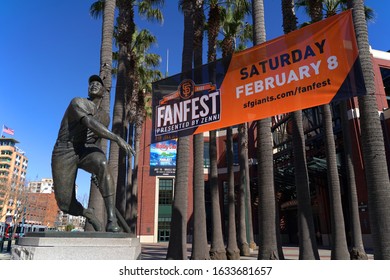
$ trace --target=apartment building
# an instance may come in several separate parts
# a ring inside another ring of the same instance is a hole
[[[19,143],[15,138],[0,138],[0,222],[9,221],[16,214],[18,207],[21,203],[21,194],[24,188],[28,163],[28,159],[25,154],[17,145]]]
[[[28,184],[29,191],[33,193],[52,193],[54,192],[53,185],[53,179],[49,178],[43,178],[42,180],[38,181],[30,181]]]

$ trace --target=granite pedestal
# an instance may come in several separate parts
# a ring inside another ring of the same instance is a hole
[[[132,237],[126,233],[85,232],[44,232],[40,233],[29,233],[19,239],[18,245],[15,245],[12,249],[12,255],[11,259],[16,260],[134,260],[141,259],[141,245],[139,239]]]

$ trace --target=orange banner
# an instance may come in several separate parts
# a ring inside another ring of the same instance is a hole
[[[168,84],[169,78],[153,85],[156,93],[154,105],[154,120],[152,141],[159,141],[180,136],[208,131],[298,110],[329,103],[333,100],[365,94],[365,90],[360,65],[352,20],[351,12],[347,11],[265,43],[234,54],[229,61],[215,66],[217,74],[223,70],[224,76],[222,80],[214,85],[202,79],[197,87],[193,81],[188,79],[181,81],[177,88],[169,94],[163,94],[164,82]],[[193,90],[184,98],[193,99],[192,103],[180,96],[180,91],[190,80]],[[156,106],[167,102],[168,98],[176,104],[170,104],[171,108]],[[201,95],[196,95],[195,88],[202,89]],[[210,71],[210,64],[203,68],[205,72]],[[202,84],[210,85],[203,90]],[[176,81],[180,80],[178,75]]]

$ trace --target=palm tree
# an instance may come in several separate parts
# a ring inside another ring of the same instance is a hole
[[[198,260],[210,259],[207,238],[206,218],[205,201],[204,180],[203,176],[204,156],[204,142],[203,133],[193,135],[193,153],[194,157],[193,176],[193,203],[194,209],[193,220],[194,224],[192,254],[191,259]],[[203,0],[195,0],[194,27],[194,67],[200,70],[202,65],[203,38],[204,28],[204,21],[205,21],[203,8],[204,2]],[[201,71],[195,71],[195,81],[201,81]]]
[[[135,35],[134,10],[134,6],[138,6],[138,13],[142,16],[146,17],[147,20],[161,22],[163,21],[163,16],[159,8],[163,5],[164,1],[160,0],[137,1],[117,0],[118,12],[116,33],[114,37],[119,48],[118,53],[118,59],[117,78],[116,91],[114,104],[113,121],[112,131],[126,140],[129,133],[128,120],[126,105],[131,96],[133,96],[133,107],[132,120],[138,117],[142,118],[142,114],[135,114],[136,103],[138,99],[138,84],[134,87],[133,81],[138,80],[135,70],[137,63],[135,60],[134,50],[138,49],[140,44],[149,44],[146,48],[156,41],[153,37],[154,42],[149,42],[148,38],[139,36],[138,42],[133,39]],[[132,173],[132,160],[127,158],[125,154],[121,151],[116,143],[111,143],[110,150],[109,162],[113,178],[117,186],[116,200],[116,205],[119,211],[123,216],[128,215],[127,220],[133,221],[137,211],[136,204],[136,198],[131,196],[131,192],[136,192],[136,186],[132,186],[131,191],[126,191],[126,180],[130,186],[134,176],[128,176],[126,169],[128,167],[131,175],[137,172]],[[101,15],[105,0],[100,0],[92,4],[91,9],[91,13],[95,18]],[[131,208],[131,203],[126,203],[126,201],[132,201],[135,205]],[[145,32],[140,33],[145,35]],[[125,198],[130,195],[130,198]]]
[[[249,173],[248,144],[248,123],[243,123],[238,126],[238,130],[240,145],[239,157],[240,173],[239,206],[238,240],[238,244],[240,251],[240,255],[245,256],[250,255],[250,246],[254,244],[253,235],[253,230],[251,210],[250,185]],[[237,25],[238,30],[235,33],[239,40],[239,45],[235,47],[238,51],[246,48],[246,42],[252,39],[253,30],[251,25],[246,23],[243,25]],[[241,17],[251,14],[250,4],[249,1],[244,0],[236,2],[237,7],[235,8],[242,14]],[[231,24],[235,25],[236,18]],[[240,24],[242,21],[237,18]],[[247,237],[247,232],[249,233]]]
[[[349,125],[347,109],[347,102],[343,100],[340,105],[340,110],[342,130],[344,144],[345,166],[348,188],[348,193],[351,224],[351,232],[352,238],[351,242],[350,257],[353,260],[367,260],[368,257],[365,251],[362,238],[361,227],[359,216],[358,200],[354,168],[352,160],[352,146],[351,133]]]
[[[223,240],[220,205],[220,199],[218,181],[217,152],[216,130],[209,132],[209,146],[210,168],[210,187],[212,222],[212,230],[210,254],[210,258],[214,260],[219,259],[226,260],[226,252]],[[219,0],[209,0],[209,12],[207,25],[208,39],[208,52],[207,54],[209,63],[216,61],[216,54],[217,38],[220,27],[221,7],[218,3]],[[213,66],[209,68],[210,81],[215,85],[215,72]]]
[[[243,148],[245,160],[245,169],[244,167],[246,177],[245,181],[246,211],[247,215],[246,219],[247,221],[248,241],[250,249],[254,249],[258,247],[257,246],[254,240],[253,224],[252,207],[251,189],[250,182],[249,161],[248,154],[248,150],[249,134],[248,134],[249,124],[247,123],[244,128],[246,129],[246,133],[245,131],[243,135],[248,135],[243,137],[241,138],[246,139],[246,146]]]
[[[341,195],[336,156],[336,152],[333,133],[333,124],[331,110],[329,103],[321,106],[323,115],[323,119],[325,142],[325,147],[327,158],[327,170],[330,201],[331,228],[332,240],[331,244],[332,248],[332,252],[331,259],[349,259],[348,251],[345,232],[344,217],[342,210]],[[299,5],[307,5],[307,9],[313,23],[322,19],[322,12],[323,2],[326,2],[326,6],[331,8],[327,13],[328,17],[335,12],[335,7],[329,3],[332,2],[340,2],[338,1],[321,1],[323,0],[308,1],[302,0],[304,1],[299,1]]]
[[[125,79],[122,87],[117,86],[117,92],[119,104],[115,103],[113,125],[117,125],[118,133],[123,133],[124,139],[128,138],[128,142],[132,144],[133,140],[132,136],[135,135],[135,150],[137,150],[137,135],[139,135],[142,124],[144,118],[142,113],[137,114],[137,107],[144,108],[143,104],[142,89],[140,92],[139,72],[138,74],[140,56],[137,52],[143,55],[151,44],[155,43],[155,38],[150,39],[150,34],[142,30],[137,36],[134,18],[134,8],[138,7],[138,14],[150,21],[163,22],[163,16],[160,9],[164,5],[164,0],[149,0],[145,1],[125,0],[118,0],[119,15],[118,16],[117,41],[120,50],[124,48],[123,55],[119,57],[124,60],[124,71]],[[118,146],[114,144],[110,148],[110,163],[113,169],[117,166],[118,173],[112,174],[117,180],[117,206],[122,211],[134,235],[135,231],[137,212],[137,181],[136,183],[137,170],[132,170],[137,168],[138,159],[136,155],[133,161],[125,156],[122,151],[119,151]],[[134,134],[133,125],[136,132]]]
[[[177,160],[174,193],[174,198],[172,206],[172,211],[171,232],[167,254],[167,259],[180,259],[182,260],[187,258],[187,248],[186,244],[187,232],[188,180],[189,162],[190,136],[188,136],[178,138],[177,147]],[[182,73],[188,73],[192,68],[193,42],[193,20],[192,16],[194,9],[193,0],[183,0],[184,26],[183,50],[182,57]]]
[[[352,159],[352,146],[351,133],[348,118],[348,109],[347,100],[342,100],[340,104],[340,111],[344,145],[345,167],[347,179],[348,191],[349,206],[350,212],[351,239],[350,258],[353,260],[367,260],[368,257],[365,251],[363,241],[361,229],[361,225],[359,216],[359,212],[357,191],[355,177],[355,173],[353,164]],[[365,11],[366,19],[368,20],[373,18],[373,11],[369,8],[365,6]],[[346,8],[351,8],[347,3]],[[347,0],[342,2],[348,2]]]
[[[118,25],[114,34],[114,37],[119,49],[116,55],[117,68],[112,72],[115,72],[117,77],[115,96],[113,114],[113,118],[112,131],[126,140],[127,137],[125,121],[125,96],[127,81],[126,77],[129,66],[129,61],[127,58],[127,50],[132,34],[130,28],[128,28],[128,17],[133,18],[132,2],[128,1],[117,0],[117,5],[119,12],[117,20]],[[124,186],[126,179],[126,174],[124,167],[126,164],[126,155],[121,151],[116,143],[110,143],[109,163],[113,179],[116,186]],[[124,216],[126,207],[124,199],[126,193],[124,187],[117,187],[116,196],[116,206],[120,213]],[[90,9],[91,15],[95,18],[100,17],[103,12],[105,0],[99,0],[92,4]],[[119,177],[119,182],[116,181]]]
[[[347,105],[347,101],[343,100],[340,107],[341,123],[343,132],[344,146],[344,150],[347,180],[348,180],[348,193],[349,205],[351,220],[351,243],[350,254],[351,260],[367,260],[368,258],[366,253],[364,249],[362,233],[360,224],[359,213],[359,209],[356,185],[355,178],[355,171],[353,167],[352,161],[351,140],[351,134],[348,120]],[[366,20],[370,20],[374,18],[373,10],[365,5],[365,14]],[[348,1],[344,0],[342,4],[343,9],[351,8],[349,5]]]
[[[328,183],[330,199],[330,207],[332,238],[331,249],[332,247],[331,259],[343,260],[350,259],[347,245],[344,221],[343,209],[342,208],[340,184],[337,164],[337,160],[334,136],[333,133],[333,125],[331,111],[329,103],[321,106],[323,111],[323,116],[325,140],[325,146],[327,158],[327,167]]]
[[[337,14],[340,11],[344,11],[351,8],[350,1],[348,0],[322,0],[324,6],[323,9],[319,10],[316,11],[317,15],[321,15],[322,17],[322,10],[325,10],[327,15],[329,16]],[[309,0],[296,0],[296,6],[299,7],[304,7],[306,10],[307,14],[310,14],[309,9],[309,5],[307,4],[311,1]],[[373,19],[374,15],[374,11],[369,7],[368,6],[364,6],[364,12],[366,20],[368,20]]]
[[[293,127],[293,135],[292,135],[294,159],[295,177],[296,192],[297,190],[298,210],[299,248],[299,259],[319,259],[319,255],[316,242],[312,209],[307,165],[306,160],[305,141],[302,118],[302,111],[299,110],[292,113]],[[285,34],[297,29],[297,21],[294,10],[294,4],[293,0],[282,0],[283,24]]]
[[[114,0],[104,0],[104,8],[102,28],[102,40],[100,58],[100,76],[103,80],[108,93],[104,97],[101,106],[101,108],[109,114],[110,108],[110,95],[112,80],[111,81],[112,58],[112,42],[114,26],[114,16],[116,1]],[[102,221],[105,221],[105,211],[104,202],[102,197],[97,187],[91,182],[90,196],[89,203],[89,208],[94,208],[96,217]],[[103,151],[105,151],[107,146],[107,140],[102,140],[100,144]],[[87,231],[92,231],[93,227],[89,223],[85,226]]]
[[[390,203],[390,185],[385,153],[383,135],[376,102],[375,88],[373,68],[369,47],[368,34],[363,0],[349,1],[349,5],[353,8],[353,16],[356,35],[359,51],[359,55],[362,67],[364,79],[367,91],[366,95],[359,97],[359,101],[361,132],[361,137],[366,178],[367,182],[370,223],[374,248],[374,259],[390,259],[390,217],[387,212],[387,208]]]
[[[226,147],[228,178],[228,230],[227,253],[227,260],[235,260],[240,259],[240,251],[237,245],[236,230],[235,205],[234,182],[233,157],[234,152],[233,151],[233,138],[232,127],[227,127],[227,134]]]
[[[239,259],[240,252],[243,255],[249,255],[249,246],[246,239],[246,228],[245,219],[240,219],[239,234],[239,240],[240,250],[237,245],[236,230],[235,206],[234,183],[233,154],[233,131],[232,127],[227,127],[227,133],[226,148],[228,171],[228,201],[229,205],[228,234],[227,259]],[[237,45],[237,38],[244,39],[244,36],[240,36],[245,33],[245,25],[243,22],[244,16],[250,12],[248,1],[235,1],[235,3],[227,2],[224,16],[222,19],[222,29],[224,37],[221,43],[222,53],[222,57],[226,57],[232,55]],[[244,199],[244,184],[241,189],[242,191],[241,195]],[[245,208],[244,208],[240,212],[245,215]],[[244,40],[239,40],[240,44],[244,44]],[[244,207],[245,203],[240,204]]]
[[[275,213],[275,195],[273,169],[272,139],[271,128],[271,118],[267,118],[262,120],[257,121],[257,130],[258,174],[259,209],[259,248],[258,259],[262,259],[266,260],[273,259],[278,259],[278,253],[276,236]],[[264,5],[263,0],[252,0],[253,11],[252,15],[253,19],[253,30],[254,44],[256,45],[265,42],[266,38],[264,19]]]
[[[127,140],[126,109],[126,94],[129,90],[127,77],[131,62],[128,60],[128,54],[134,30],[129,28],[129,24],[134,17],[134,13],[131,1],[118,0],[117,6],[119,11],[117,21],[117,29],[115,38],[119,49],[118,52],[118,62],[117,79],[113,113],[113,118],[112,131]],[[125,187],[126,181],[126,167],[127,157],[115,142],[110,145],[109,165],[112,171],[112,175],[116,186],[116,206],[120,213],[125,217],[126,207],[126,201],[122,198],[126,197],[126,191]]]
[[[350,259],[349,255],[346,238],[343,212],[342,208],[340,184],[337,163],[337,158],[334,138],[333,129],[333,123],[330,104],[326,104],[321,106],[323,114],[323,119],[325,142],[325,147],[327,159],[327,170],[330,201],[330,207],[332,238],[331,248],[332,247],[331,259],[336,259],[340,260],[345,259]],[[313,22],[318,21],[322,19],[322,13],[318,13],[322,8],[323,1],[315,0],[317,1],[309,1],[309,12]],[[329,16],[333,13],[333,8],[330,13],[326,14]],[[324,1],[329,3],[331,1]]]
[[[138,167],[138,157],[139,153],[140,139],[142,132],[142,128],[146,115],[145,93],[151,93],[151,82],[156,80],[162,77],[161,72],[155,69],[160,64],[160,57],[159,55],[147,53],[151,46],[157,42],[156,37],[151,34],[148,30],[141,30],[138,34],[137,30],[133,35],[132,43],[130,47],[132,55],[132,61],[134,61],[133,91],[132,95],[137,95],[136,112],[135,116],[129,116],[125,119],[131,120],[130,126],[134,126],[134,149],[136,153],[134,157],[134,164],[133,168],[128,167],[129,171],[128,178],[126,198],[126,213],[125,215],[131,230],[132,234],[136,235],[136,230],[138,211],[138,183],[137,179]]]
[[[239,125],[238,129],[240,145],[239,157],[240,171],[240,181],[239,204],[239,228],[238,245],[240,249],[240,253],[242,256],[246,256],[250,255],[249,240],[247,240],[247,230],[250,226],[246,224],[249,222],[249,217],[247,220],[247,211],[250,212],[251,208],[247,209],[252,205],[250,204],[247,205],[247,196],[251,197],[250,196],[250,192],[248,192],[249,181],[248,179],[249,165],[247,165],[248,161],[248,133],[247,122]]]
[[[364,250],[360,225],[355,178],[353,166],[351,158],[351,145],[350,134],[347,113],[347,105],[345,100],[341,101],[340,110],[342,129],[343,134],[345,155],[347,181],[348,185],[348,190],[347,194],[350,204],[351,227],[352,239],[352,247],[350,251],[350,259],[367,259],[367,256]],[[321,1],[316,2],[324,2],[325,10],[328,17],[337,13],[338,11],[347,9],[347,1],[333,1],[331,0]],[[315,19],[320,20],[322,17],[322,5],[320,4],[309,6],[308,1],[306,0],[300,0],[297,5],[306,7],[309,14]],[[373,19],[373,10],[365,6],[365,13],[366,19]],[[308,8],[310,7],[311,11]]]

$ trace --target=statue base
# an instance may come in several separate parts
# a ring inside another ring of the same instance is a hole
[[[23,237],[18,240],[18,245],[13,246],[11,259],[16,260],[137,260],[141,259],[141,245],[139,239],[132,237],[126,233],[87,232],[40,232],[38,233],[28,233]]]

